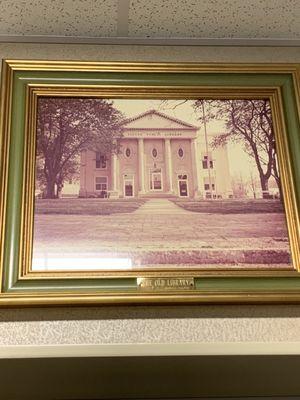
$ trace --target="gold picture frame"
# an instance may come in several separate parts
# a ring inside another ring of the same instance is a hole
[[[113,63],[9,60],[3,62],[1,97],[1,204],[0,214],[1,228],[1,272],[0,305],[67,304],[193,302],[283,302],[300,300],[300,278],[299,165],[299,145],[300,141],[299,112],[300,66],[296,64],[213,64]],[[32,269],[33,236],[37,105],[38,98],[54,98],[151,99],[268,99],[271,105],[280,173],[284,195],[285,212],[293,267],[288,270],[279,268],[275,270],[251,268],[240,269],[222,268],[218,270],[210,268],[181,268],[174,270],[167,268],[137,268],[133,270],[108,270],[36,271]]]

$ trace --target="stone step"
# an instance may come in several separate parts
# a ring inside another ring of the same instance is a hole
[[[189,214],[193,212],[189,211],[188,211],[178,206],[169,200],[167,199],[159,198],[161,199],[153,199],[147,200],[145,204],[143,204],[140,208],[135,211],[134,210],[134,214],[145,215],[149,215],[153,214],[158,215],[167,214],[176,215],[181,214],[181,215],[185,214]]]
[[[178,199],[178,196],[166,193],[148,193],[146,194],[139,194],[139,196],[138,197],[142,199],[157,199],[161,198],[166,199]]]

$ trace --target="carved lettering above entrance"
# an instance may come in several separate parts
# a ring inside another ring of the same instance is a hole
[[[147,139],[156,138],[160,138],[164,139],[169,138],[176,138],[191,139],[196,138],[196,131],[193,132],[189,131],[188,132],[184,131],[173,131],[169,130],[171,131],[136,131],[138,132],[132,131],[125,131],[123,134],[124,137],[129,138],[149,138]]]

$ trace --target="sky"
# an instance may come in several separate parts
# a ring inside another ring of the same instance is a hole
[[[171,100],[166,104],[162,103],[162,100],[132,100],[114,99],[114,104],[118,110],[122,112],[126,118],[136,116],[152,109],[162,112],[170,116],[199,127],[198,135],[204,135],[204,130],[202,125],[198,118],[193,106],[194,101],[187,101],[182,104],[183,100]],[[254,161],[244,150],[242,144],[228,144],[228,152],[230,172],[231,176],[248,180],[251,174],[258,179],[257,168]],[[207,126],[208,135],[212,135],[225,131],[225,121],[211,121]]]

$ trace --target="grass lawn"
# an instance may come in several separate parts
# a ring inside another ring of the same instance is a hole
[[[280,200],[255,199],[237,200],[227,199],[229,200],[198,200],[178,199],[174,199],[173,202],[177,205],[187,210],[202,213],[230,214],[267,213],[283,213],[284,211],[283,205]]]
[[[135,199],[94,199],[68,198],[63,198],[59,199],[35,199],[35,213],[38,214],[84,215],[107,215],[119,213],[129,213],[134,211],[144,204],[145,200]]]

